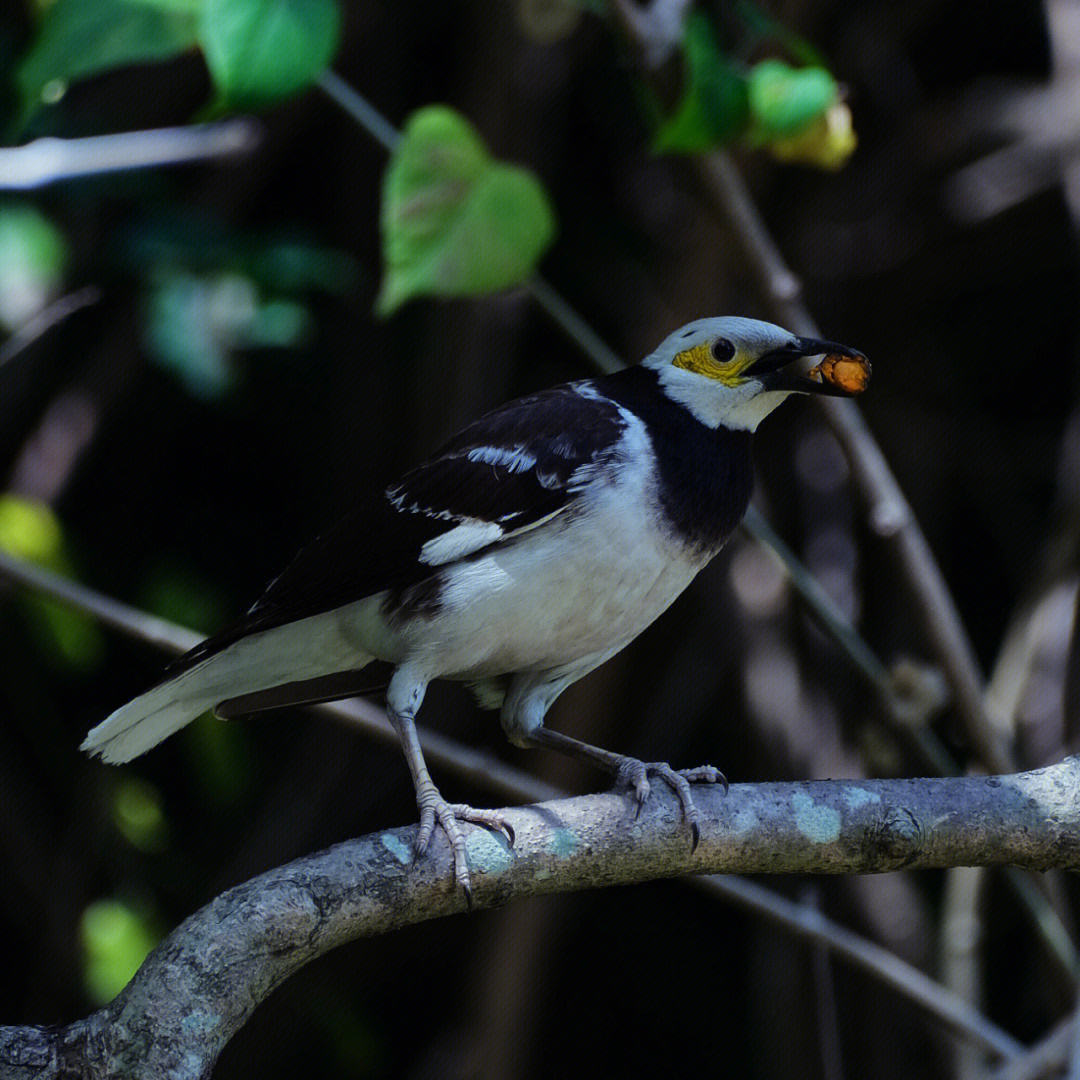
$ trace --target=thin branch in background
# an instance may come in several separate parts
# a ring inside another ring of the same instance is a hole
[[[602,373],[609,374],[626,366],[625,362],[606,344],[592,328],[547,281],[535,273],[526,284],[526,288],[554,322],[576,343]]]
[[[401,137],[400,131],[379,112],[377,108],[345,80],[328,67],[316,78],[316,85],[325,93],[362,128],[388,151],[393,152]]]
[[[0,345],[0,367],[4,366],[29,348],[50,330],[79,310],[99,302],[102,296],[102,290],[96,285],[89,285],[62,296],[53,301],[37,312]]]
[[[918,970],[889,951],[815,911],[811,911],[754,882],[726,876],[696,876],[679,879],[690,886],[739,905],[797,935],[821,945],[920,1005],[950,1028],[990,1047],[996,1045],[993,1024],[979,1035],[986,1018]],[[185,652],[202,638],[197,633],[137,609],[0,551],[0,578],[59,600],[134,638],[173,652]],[[561,790],[454,739],[419,728],[423,752],[432,764],[509,799],[537,802],[561,797]],[[315,713],[349,723],[389,745],[398,741],[382,709],[360,698],[312,707]]]
[[[983,981],[982,960],[982,907],[980,903],[987,881],[986,869],[979,867],[957,867],[946,871],[945,889],[938,931],[942,983],[976,1008],[980,1006]],[[987,1063],[983,1054],[967,1044],[958,1044],[955,1048],[954,1066],[957,1080],[972,1080],[983,1075]]]
[[[1080,1024],[1074,1021],[1068,1047],[1068,1059],[1067,1080],[1080,1080]]]
[[[212,124],[160,129],[67,139],[44,137],[20,147],[0,148],[0,190],[28,190],[67,180],[125,170],[197,162],[248,154],[258,146],[262,136],[262,126],[250,118],[236,118]]]
[[[844,1075],[842,1047],[839,1026],[839,1016],[830,950],[821,945],[815,945],[810,948],[810,957],[821,1059],[821,1072],[824,1080],[843,1080]],[[817,912],[821,910],[821,890],[815,882],[802,890],[801,905]]]
[[[882,946],[833,921],[815,909],[799,904],[747,877],[687,878],[690,883],[716,883],[731,901],[782,926],[806,940],[826,945],[833,954],[845,960],[924,1008],[954,1033],[996,1054],[1005,1049],[997,1041],[996,1027],[970,1004]],[[972,1022],[980,1028],[979,1038],[973,1038]],[[1003,1056],[1014,1057],[1010,1051]]]

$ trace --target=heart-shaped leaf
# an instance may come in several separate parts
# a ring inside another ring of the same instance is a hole
[[[786,138],[797,134],[821,116],[838,97],[838,86],[832,75],[825,69],[817,66],[794,68],[781,60],[765,60],[755,66],[749,77],[749,103],[753,121],[753,135],[756,142],[766,142],[774,138]]]
[[[202,0],[197,25],[197,35],[218,95],[215,112],[227,107],[260,107],[304,89],[331,61],[338,45],[340,22],[336,0]]]
[[[541,183],[528,170],[493,160],[471,124],[447,106],[431,106],[414,113],[407,123],[385,175],[381,216],[385,273],[375,312],[385,318],[412,296],[425,295],[448,297],[482,295],[522,283],[531,273],[556,232],[554,216]]]

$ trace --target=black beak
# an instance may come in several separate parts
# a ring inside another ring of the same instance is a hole
[[[850,394],[841,387],[823,380],[819,381],[797,371],[785,369],[800,359],[822,354],[865,359],[865,355],[859,351],[836,342],[809,338],[797,338],[788,345],[761,355],[744,373],[756,378],[769,390],[781,390],[846,397]]]

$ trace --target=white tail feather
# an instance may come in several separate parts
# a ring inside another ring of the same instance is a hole
[[[137,757],[224,700],[298,680],[345,670],[357,670],[373,659],[342,639],[335,620],[317,616],[245,638],[179,675],[155,687],[118,709],[88,733],[80,748],[110,763],[123,763]]]
[[[215,694],[208,694],[203,677],[205,669],[219,658],[214,657],[141,695],[117,710],[89,732],[80,748],[113,764],[130,761],[189,723],[216,704]]]

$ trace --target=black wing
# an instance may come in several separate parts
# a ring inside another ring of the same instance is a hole
[[[626,421],[614,402],[592,390],[594,383],[587,381],[554,388],[510,403],[469,425],[430,459],[407,473],[399,482],[368,499],[297,555],[243,619],[208,639],[177,661],[170,671],[187,668],[245,636],[337,608],[388,589],[403,589],[433,575],[438,566],[485,549],[558,513],[571,504],[578,490],[573,480],[578,469],[608,457],[618,443]]]

